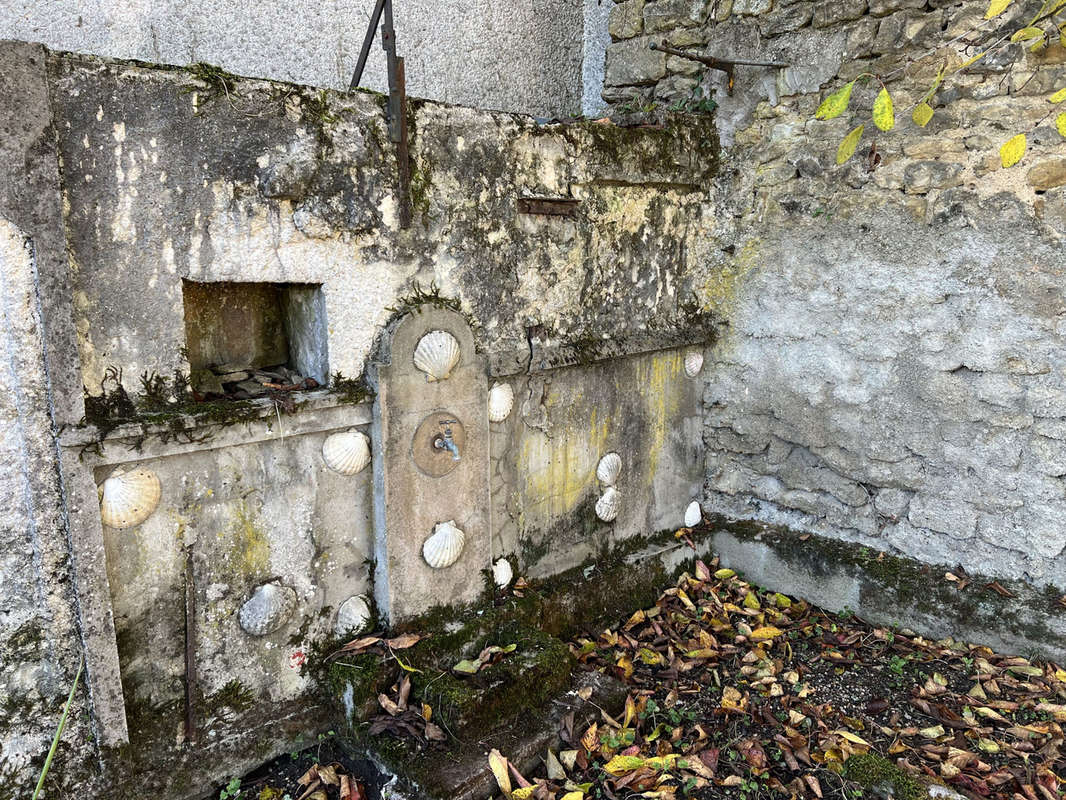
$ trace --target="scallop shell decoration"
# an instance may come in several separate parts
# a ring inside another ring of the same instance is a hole
[[[325,463],[330,469],[342,475],[353,475],[364,469],[371,461],[370,440],[366,435],[354,428],[347,431],[332,434],[324,442],[322,448],[322,456]]]
[[[251,636],[263,636],[278,630],[289,618],[296,608],[297,600],[295,592],[290,588],[276,582],[271,582],[259,586],[252,595],[240,608],[238,617],[241,628]]]
[[[345,600],[338,609],[334,630],[337,636],[342,636],[351,633],[357,634],[363,632],[369,623],[371,616],[370,607],[365,595],[354,595]]]
[[[137,468],[126,471],[120,468],[115,470],[103,483],[99,489],[101,516],[103,523],[111,528],[122,529],[133,527],[142,523],[154,512],[159,503],[161,495],[161,482],[155,473],[145,468]]]
[[[702,521],[702,509],[697,501],[692,501],[686,509],[684,517],[684,526],[690,528],[695,526]]]
[[[513,406],[514,400],[514,392],[510,384],[496,382],[490,390],[488,398],[488,414],[490,422],[501,422],[507,418]]]
[[[492,565],[492,572],[494,581],[497,587],[502,588],[509,586],[513,578],[513,568],[509,560],[505,558],[501,558]]]
[[[619,476],[622,464],[620,455],[615,452],[609,452],[600,459],[597,467],[596,474],[599,481],[608,486],[614,486]]]
[[[605,522],[612,522],[618,515],[620,508],[620,494],[613,486],[607,488],[596,504],[595,509],[598,518]]]
[[[465,542],[465,533],[455,525],[454,520],[436,524],[433,534],[424,542],[422,550],[425,561],[434,569],[443,569],[456,562],[460,556]]]
[[[689,351],[684,358],[684,371],[689,378],[694,377],[701,371],[704,360],[702,353],[695,351]]]
[[[433,330],[423,336],[417,344],[414,354],[414,365],[427,375],[427,382],[443,381],[447,379],[460,360],[460,347],[458,341],[448,332],[441,330]]]

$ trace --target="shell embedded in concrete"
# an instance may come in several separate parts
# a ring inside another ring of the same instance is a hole
[[[345,600],[339,607],[334,628],[336,636],[343,636],[349,634],[357,634],[363,632],[369,623],[371,616],[370,607],[365,595],[354,595]]]
[[[505,558],[500,558],[492,565],[492,570],[494,581],[497,587],[502,588],[509,586],[513,578],[513,568],[509,560]]]
[[[460,556],[465,542],[465,533],[455,525],[454,520],[436,524],[433,534],[424,542],[422,551],[425,561],[432,567],[436,569],[443,569],[456,562]]]
[[[701,371],[704,360],[702,353],[695,351],[689,351],[684,358],[684,371],[688,377],[694,377]]]
[[[501,422],[507,418],[513,406],[514,398],[514,393],[510,384],[502,383],[495,383],[489,391],[488,402],[488,414],[490,422]]]
[[[103,483],[98,490],[100,501],[101,519],[105,525],[118,529],[130,528],[142,523],[152,514],[159,504],[161,493],[161,483],[155,472],[141,467],[126,471],[120,468],[115,470]]]
[[[684,523],[685,527],[693,527],[701,522],[702,518],[702,509],[697,501],[692,501],[686,509],[684,517]]]
[[[264,636],[277,630],[289,619],[297,605],[296,593],[292,589],[277,582],[271,582],[259,586],[241,607],[238,614],[238,618],[241,628],[247,633],[254,636]]]
[[[414,354],[414,365],[427,375],[427,381],[431,382],[446,380],[460,360],[460,346],[455,337],[443,330],[433,330],[423,336],[417,344]]]
[[[620,455],[615,452],[609,452],[601,458],[598,464],[596,472],[598,480],[608,486],[614,486],[617,482],[618,477],[620,473],[622,463]]]
[[[371,458],[369,437],[354,428],[347,431],[331,434],[324,442],[322,448],[322,456],[325,463],[331,470],[343,475],[352,475],[358,473],[370,463]]]
[[[603,494],[597,502],[595,508],[596,513],[599,519],[605,522],[612,522],[617,516],[620,509],[620,495],[616,488],[612,486],[606,489]]]

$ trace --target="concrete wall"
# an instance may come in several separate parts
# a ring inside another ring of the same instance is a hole
[[[104,795],[160,791],[182,798],[289,747],[326,719],[311,695],[307,662],[333,637],[337,606],[354,594],[387,596],[378,580],[402,589],[426,531],[404,531],[410,546],[388,570],[371,571],[400,534],[373,506],[389,477],[381,440],[371,468],[346,478],[324,467],[321,448],[327,435],[354,427],[376,436],[386,415],[404,415],[402,395],[382,390],[377,411],[344,380],[285,399],[225,407],[192,403],[172,378],[188,374],[185,281],[319,286],[288,327],[307,321],[306,338],[289,344],[327,361],[318,374],[357,377],[383,355],[392,322],[440,304],[470,329],[463,401],[471,419],[483,413],[493,381],[513,383],[519,398],[511,417],[483,438],[477,497],[496,536],[482,535],[460,595],[430,598],[443,604],[475,593],[491,557],[516,556],[520,570],[544,576],[572,567],[611,544],[676,523],[699,486],[700,384],[680,371],[685,348],[706,346],[716,332],[716,315],[693,311],[690,296],[715,278],[703,255],[717,222],[709,181],[718,168],[716,136],[706,119],[671,119],[642,129],[587,122],[565,125],[430,103],[413,103],[411,135],[413,226],[400,228],[395,161],[379,100],[248,79],[223,88],[179,71],[65,55],[16,44],[0,48],[11,90],[37,102],[4,107],[4,170],[5,210],[21,223],[4,233],[5,299],[11,315],[3,433],[7,454],[24,472],[0,483],[12,500],[4,529],[14,545],[5,597],[19,611],[4,630],[0,653],[26,690],[26,712],[0,722],[0,742],[13,795],[33,781],[51,735],[55,700],[73,680],[80,639],[88,663],[77,714],[51,781]],[[160,479],[162,501],[147,521],[123,530],[103,525],[97,488],[117,469],[148,468]],[[274,581],[291,589],[296,602],[280,628],[253,638],[239,626],[239,609],[258,587]],[[610,526],[595,520],[595,466],[604,448],[617,449],[625,458],[623,514]],[[546,199],[561,216],[523,210],[529,197]],[[43,656],[25,646],[30,623],[39,634]],[[403,363],[417,395],[425,377]],[[408,470],[402,446],[386,455]],[[427,502],[417,489],[399,505]],[[158,377],[168,384],[162,393],[145,390]],[[28,487],[50,495],[23,501]]]
[[[897,108],[897,128],[878,134],[869,119],[874,90],[857,85],[850,112],[829,123],[811,119],[821,97],[864,71],[887,75],[907,60],[979,23],[987,4],[972,2],[673,3],[626,0],[613,11],[605,96],[619,103],[690,103],[697,83],[716,88],[716,122],[732,169],[718,178],[725,216],[715,257],[727,279],[703,299],[704,307],[720,309],[730,325],[712,352],[706,375],[707,507],[738,516],[776,522],[935,563],[961,564],[968,570],[1066,587],[1066,492],[1063,488],[1066,405],[1062,234],[1066,217],[1066,144],[1049,123],[1047,94],[1066,83],[1066,51],[1058,43],[1037,54],[1014,48],[950,81],[932,99],[937,112],[927,129],[912,124],[908,110],[926,90],[943,59],[956,64],[975,52],[952,49],[918,62],[888,82]],[[789,69],[740,68],[732,98],[724,91],[724,74],[646,50],[659,37],[698,54],[786,62]],[[1029,130],[1030,152],[1018,167],[1003,170],[996,151],[1008,137]],[[855,157],[843,167],[834,164],[837,145],[849,129],[865,120],[868,129]]]
[[[231,72],[336,89],[348,88],[374,3],[370,0],[355,2],[207,2],[195,3],[107,0],[89,5],[77,2],[37,3],[26,1],[6,4],[0,12],[0,37],[42,43],[52,48],[180,66],[200,62],[215,64]],[[396,2],[395,21],[400,55],[405,57],[408,92],[415,97],[550,116],[593,113],[600,108],[599,95],[603,47],[594,36],[584,45],[585,15],[590,14],[592,31],[610,0],[526,0],[517,3],[412,1]],[[362,85],[381,91],[386,88],[384,55],[377,38]]]

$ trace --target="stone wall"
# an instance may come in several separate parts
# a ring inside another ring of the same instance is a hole
[[[375,0],[344,3],[298,2],[150,2],[146,0],[109,0],[92,4],[62,1],[44,5],[27,2],[7,3],[0,11],[0,37],[39,43],[58,49],[179,66],[202,62],[218,65],[231,72],[336,89],[348,88]],[[399,55],[405,57],[408,92],[416,97],[551,116],[598,112],[603,62],[602,25],[598,24],[611,0],[549,0],[509,3],[412,0],[394,4]],[[375,39],[362,85],[382,92],[388,87],[379,35]]]
[[[10,797],[35,779],[54,728],[56,708],[85,652],[85,681],[48,790],[76,784],[83,793],[196,797],[204,787],[289,748],[326,725],[310,671],[338,636],[338,609],[347,598],[364,594],[392,619],[479,596],[493,560],[508,556],[521,573],[545,577],[578,566],[618,543],[677,523],[703,480],[699,446],[701,383],[682,372],[682,354],[715,338],[718,316],[693,308],[692,295],[718,278],[706,254],[718,222],[710,184],[718,168],[718,139],[707,117],[672,116],[638,128],[606,123],[541,124],[530,118],[420,102],[411,104],[412,225],[400,227],[396,161],[380,98],[257,80],[210,80],[188,71],[50,53],[35,45],[0,46],[6,91],[27,101],[1,107],[4,235],[4,365],[3,450],[21,470],[0,481],[11,512],[3,520],[10,547],[0,654],[22,706],[0,724],[0,753]],[[203,368],[228,353],[245,353],[235,373],[278,360],[288,351],[290,366],[325,385],[263,399],[198,401],[184,386],[213,398]],[[470,432],[455,477],[430,485],[410,465],[408,418],[455,410]],[[158,477],[162,497],[151,517],[125,528],[105,523],[98,493],[106,479],[144,469]],[[437,585],[457,591],[409,592],[430,569],[418,559],[432,524],[452,516],[477,537]],[[429,385],[410,359],[421,327],[453,327],[463,340],[462,379]],[[323,462],[326,437],[352,429],[372,437],[372,465],[353,475],[339,475]],[[596,463],[608,449],[623,454],[622,511],[610,525],[595,518]],[[267,585],[284,587],[278,624],[255,635],[240,618],[245,603]],[[517,401],[509,417],[478,432],[493,383],[513,385]],[[406,329],[403,363],[388,365],[391,336]]]
[[[722,265],[721,295],[701,297],[705,308],[721,309],[730,326],[713,351],[706,375],[707,508],[777,522],[936,563],[962,564],[967,570],[1066,586],[1066,427],[1062,232],[1066,226],[1066,148],[1048,116],[1050,91],[1066,84],[1066,52],[1059,43],[1033,54],[1017,46],[975,64],[934,94],[935,117],[924,130],[911,123],[910,112],[943,63],[957,65],[977,51],[959,44],[937,49],[981,21],[987,3],[908,0],[838,2],[625,0],[612,11],[604,97],[622,106],[691,105],[696,85],[713,88],[727,169],[718,178],[722,215],[713,260]],[[856,85],[851,112],[829,123],[812,119],[822,97],[863,72],[885,75],[897,109],[897,128],[877,133],[868,117],[877,83]],[[789,63],[788,69],[740,67],[731,98],[722,73],[648,48],[660,40],[697,54]],[[1017,168],[1001,169],[997,148],[1016,132],[1029,132],[1030,152]],[[866,134],[854,159],[836,167],[836,147],[849,128],[866,121]],[[1018,2],[1011,31],[1030,5]]]

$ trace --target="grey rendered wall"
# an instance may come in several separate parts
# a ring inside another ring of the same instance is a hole
[[[373,1],[265,0],[181,2],[174,0],[99,0],[91,4],[69,0],[45,3],[18,0],[0,5],[0,37],[42,43],[55,49],[178,65],[207,62],[235,73],[339,89],[347,88],[365,33]],[[583,7],[581,0],[520,0],[501,4],[484,0],[398,0],[395,15],[399,53],[405,57],[408,94],[459,104],[563,117],[582,111]],[[385,89],[384,55],[376,38],[363,86],[379,90]],[[594,100],[600,85],[591,83]]]

